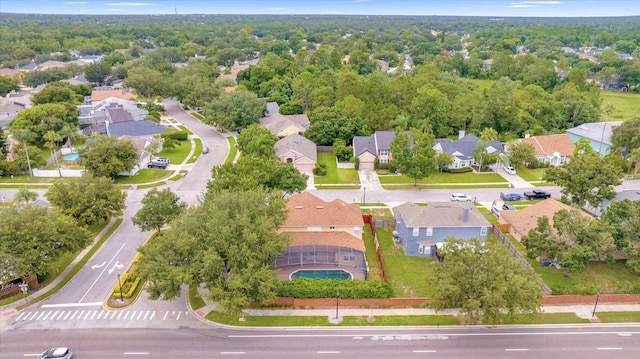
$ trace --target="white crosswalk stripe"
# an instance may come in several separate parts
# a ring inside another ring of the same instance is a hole
[[[141,311],[131,310],[113,311],[101,309],[97,310],[43,310],[25,311],[20,313],[14,318],[14,322],[23,321],[67,321],[78,320],[101,321],[105,320],[114,321],[154,321],[177,321],[186,319],[189,315],[188,311]]]

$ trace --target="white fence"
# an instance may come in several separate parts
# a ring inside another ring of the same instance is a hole
[[[33,169],[33,176],[36,177],[81,177],[85,170],[77,170],[61,169],[60,171],[56,170],[47,170]]]

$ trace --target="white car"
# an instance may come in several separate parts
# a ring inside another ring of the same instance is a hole
[[[39,357],[41,359],[71,359],[73,356],[73,352],[68,348],[62,347],[58,347],[56,348],[52,348],[42,353]]]
[[[504,169],[505,172],[511,175],[515,175],[516,173],[516,172],[515,168],[514,168],[510,166],[505,166]]]
[[[469,196],[465,194],[461,193],[453,193],[451,196],[451,201],[464,202],[468,202],[472,201],[472,198]]]

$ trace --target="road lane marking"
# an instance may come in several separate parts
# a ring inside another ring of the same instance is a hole
[[[128,312],[126,312],[120,311],[119,313],[118,311],[118,315],[117,319],[119,320],[122,314],[125,313],[125,315],[126,316]]]
[[[63,320],[67,320],[67,317],[69,317],[69,315],[73,312],[69,311],[68,311]]]
[[[38,353],[40,354],[23,354],[24,357],[30,357],[34,356],[37,357],[41,355],[43,353]]]
[[[598,347],[597,350],[622,350],[622,348],[620,347]]]
[[[91,311],[87,311],[87,313],[83,319],[86,320],[92,312]]]
[[[180,319],[180,315],[183,313],[179,312],[177,316],[176,320],[179,320]]]
[[[16,317],[15,321],[19,321],[20,320],[22,316],[26,314],[25,312],[21,312],[18,316],[19,317]]]
[[[62,310],[60,314],[56,320],[60,320],[66,311]]]
[[[146,352],[125,352],[122,354],[127,355],[147,355],[150,353]]]
[[[143,313],[143,311],[140,311],[136,319],[139,320],[140,320],[141,317]]]
[[[149,320],[153,320],[156,314],[156,311],[153,311],[151,314],[151,318],[150,316]]]
[[[90,319],[93,320],[95,319],[93,318],[97,315],[95,314],[98,314],[98,311],[94,311],[93,314]]]
[[[246,352],[220,352],[221,355],[241,355],[246,354]]]
[[[84,295],[80,298],[79,302],[82,302],[84,299],[95,285],[100,279],[104,273],[116,257],[124,247],[125,246],[127,242],[123,242],[123,244],[113,256],[107,265],[99,274],[91,285],[87,290]]]
[[[438,351],[434,350],[415,350],[412,352],[417,353],[434,353]]]
[[[98,314],[98,317],[96,318],[97,320],[101,319],[102,315],[106,312],[103,310]],[[105,317],[106,319],[106,316]]]
[[[524,348],[507,348],[504,350],[508,352],[521,351],[527,351],[530,349]]]
[[[317,354],[339,354],[342,352],[338,351],[317,351]]]
[[[101,306],[104,304],[101,302],[89,302],[87,303],[71,303],[51,304],[46,304],[41,306],[41,308],[55,308],[72,307],[76,307],[97,306]]]
[[[167,316],[168,316],[169,312],[165,312],[165,314],[163,318],[163,320],[166,320]]]
[[[36,320],[40,320],[40,318],[47,312],[42,312],[38,317]]]

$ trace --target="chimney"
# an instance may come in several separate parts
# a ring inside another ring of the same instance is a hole
[[[525,134],[525,139],[526,139],[530,138],[530,134],[526,133],[528,134]]]
[[[463,222],[468,222],[469,217],[469,213],[470,209],[468,207],[464,207],[463,210]]]
[[[460,130],[459,132],[458,139],[462,139],[465,135],[465,130]]]

